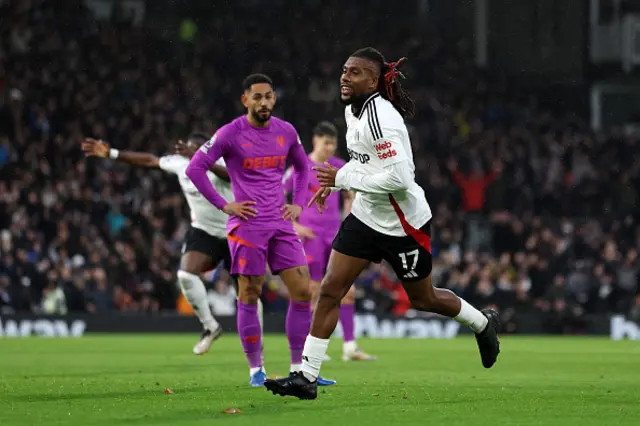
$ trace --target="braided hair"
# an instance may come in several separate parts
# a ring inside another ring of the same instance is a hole
[[[415,112],[415,103],[406,90],[400,84],[399,77],[405,79],[404,75],[397,69],[400,64],[406,60],[404,57],[395,62],[387,62],[381,52],[371,47],[366,47],[356,51],[350,56],[367,59],[379,65],[381,74],[378,81],[378,90],[382,97],[390,101],[403,118],[410,118],[414,116]]]

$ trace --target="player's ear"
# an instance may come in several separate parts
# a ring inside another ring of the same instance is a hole
[[[370,85],[369,89],[372,90],[373,90],[377,89],[379,81],[380,76],[376,74],[372,74],[371,77],[370,81]]]
[[[247,108],[248,108],[248,98],[245,92],[241,96],[241,101],[244,107]]]

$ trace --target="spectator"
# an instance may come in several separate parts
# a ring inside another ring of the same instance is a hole
[[[440,29],[423,23],[410,2],[393,3],[371,0],[366,7],[379,12],[366,18],[368,28],[385,28],[391,14],[404,24],[391,31],[354,34],[352,23],[362,15],[357,4],[332,1],[298,3],[292,19],[280,19],[291,11],[287,2],[276,2],[267,9],[253,9],[242,2],[225,2],[191,10],[194,25],[185,26],[189,49],[180,40],[181,14],[164,19],[159,30],[154,15],[141,22],[127,18],[112,22],[98,22],[79,0],[60,2],[16,2],[0,5],[1,14],[10,25],[0,26],[0,310],[5,311],[38,311],[43,305],[61,307],[61,289],[68,312],[122,311],[151,313],[161,310],[176,311],[175,273],[188,217],[177,181],[162,174],[83,158],[77,144],[84,135],[107,139],[117,148],[163,153],[171,149],[174,140],[195,129],[210,133],[241,112],[237,101],[239,80],[253,70],[271,74],[277,84],[278,114],[296,124],[305,143],[315,122],[328,119],[343,127],[344,107],[335,100],[340,67],[349,53],[366,44],[375,45],[392,58],[408,55],[406,72],[419,113],[410,126],[418,181],[424,188],[433,211],[434,284],[444,286],[483,306],[499,306],[512,330],[517,327],[519,314],[546,312],[548,329],[578,331],[585,314],[616,311],[638,313],[638,278],[640,158],[637,154],[637,136],[616,129],[596,135],[571,111],[546,111],[533,93],[500,75],[475,68],[463,44]],[[359,277],[358,308],[399,315],[411,314],[395,276],[384,266],[374,265]],[[266,310],[283,310],[288,296],[277,279],[267,278],[263,294]],[[275,36],[263,40],[254,29],[267,20],[281,23]],[[219,281],[215,295],[229,309],[233,290]],[[459,169],[455,156],[471,160]],[[459,189],[463,208],[456,203]]]

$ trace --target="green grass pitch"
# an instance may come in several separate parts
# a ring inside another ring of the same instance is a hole
[[[329,352],[335,359],[323,365],[323,376],[338,379],[337,386],[322,389],[316,402],[277,397],[263,389],[248,387],[248,371],[237,335],[224,335],[206,356],[196,357],[190,352],[196,336],[173,335],[145,336],[110,335],[68,339],[0,339],[0,425],[301,425],[305,426],[326,425],[447,425],[563,425],[640,425],[640,342],[621,342],[592,338],[540,338],[502,337],[502,354],[492,370],[482,369],[473,337],[462,337],[452,340],[361,340],[361,347],[381,357],[376,363],[340,362],[340,340],[333,341]],[[285,336],[268,336],[264,345],[268,375],[285,374],[288,368],[288,351]],[[228,408],[241,409],[241,414],[222,414]],[[172,390],[173,394],[164,393],[164,387]]]

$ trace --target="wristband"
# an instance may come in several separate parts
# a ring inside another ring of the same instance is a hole
[[[109,157],[112,159],[117,159],[119,155],[119,150],[115,149],[110,149],[109,153]]]

